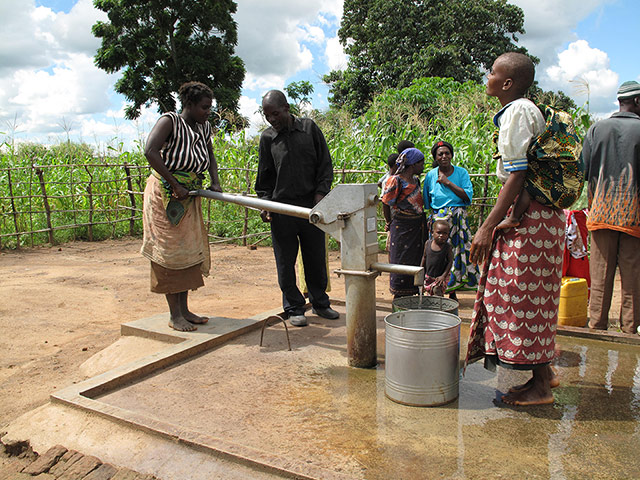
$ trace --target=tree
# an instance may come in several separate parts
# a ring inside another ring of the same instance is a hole
[[[98,21],[92,28],[92,33],[103,41],[96,54],[95,65],[111,74],[122,69],[122,77],[115,83],[115,90],[125,96],[131,103],[126,108],[125,114],[128,119],[139,118],[141,106],[156,102],[160,113],[176,110],[176,93],[181,84],[187,81],[199,81],[209,86],[214,94],[215,104],[213,113],[219,118],[225,117],[224,111],[236,113],[245,71],[243,61],[233,53],[237,42],[237,26],[232,16],[237,6],[233,0],[206,0],[194,1],[172,0],[94,0],[95,6],[108,14],[109,22]]]
[[[562,91],[545,91],[540,88],[536,81],[530,88],[526,96],[536,103],[548,105],[567,112],[575,110],[577,107],[574,101]]]
[[[311,82],[307,81],[299,81],[297,82],[292,82],[285,87],[285,91],[289,99],[291,100],[290,105],[290,112],[299,117],[302,113],[305,106],[311,106],[311,96],[314,92],[314,88]]]
[[[363,112],[375,94],[389,88],[407,87],[416,78],[436,76],[453,78],[461,83],[470,80],[481,81],[484,71],[490,68],[495,58],[507,51],[519,51],[526,54],[526,49],[518,47],[516,34],[523,33],[524,14],[519,7],[508,4],[506,0],[459,0],[446,2],[439,0],[345,0],[341,27],[338,32],[339,39],[350,59],[346,71],[331,71],[323,80],[330,84],[330,102],[332,106],[346,108],[356,114]]]

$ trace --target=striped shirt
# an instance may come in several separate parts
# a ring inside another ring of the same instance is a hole
[[[168,117],[172,123],[172,132],[160,150],[160,154],[166,166],[171,172],[178,171],[201,173],[209,169],[210,163],[208,145],[211,140],[211,127],[208,121],[203,124],[196,123],[196,130],[194,131],[185,121],[181,116],[174,112],[169,112],[162,115]]]

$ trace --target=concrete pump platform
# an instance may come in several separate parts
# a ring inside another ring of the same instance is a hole
[[[28,439],[38,452],[58,443],[109,462],[168,480],[225,478],[408,479],[437,478],[640,478],[640,345],[631,338],[628,345],[605,336],[580,339],[567,328],[557,337],[558,356],[555,364],[561,383],[554,391],[555,405],[531,407],[509,407],[498,400],[508,387],[527,380],[527,373],[499,369],[496,375],[485,370],[480,362],[469,366],[460,381],[460,397],[441,407],[411,407],[392,402],[384,394],[384,316],[390,312],[390,304],[378,304],[377,315],[379,365],[374,369],[349,368],[347,361],[344,304],[334,300],[332,305],[343,315],[335,322],[307,313],[311,325],[304,328],[289,327],[290,352],[283,322],[272,323],[264,332],[263,347],[259,347],[262,321],[276,312],[266,312],[248,319],[214,318],[195,332],[179,333],[168,328],[166,314],[122,325],[122,335],[163,341],[154,353],[52,394],[51,403],[28,413],[11,424],[3,440]],[[469,324],[462,323],[460,358],[464,359]]]

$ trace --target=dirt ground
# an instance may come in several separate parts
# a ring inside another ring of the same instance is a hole
[[[102,242],[80,242],[0,253],[0,419],[0,433],[4,426],[22,414],[47,402],[49,393],[84,379],[79,367],[88,359],[120,339],[120,324],[168,311],[163,296],[149,293],[149,262],[139,254],[141,239],[128,238]],[[212,245],[212,276],[206,278],[204,287],[190,294],[190,307],[195,313],[241,318],[255,315],[281,306],[281,295],[278,288],[272,249],[264,246],[253,250],[240,246]],[[343,279],[331,272],[331,297],[342,300],[345,296]],[[392,300],[388,290],[388,276],[376,281],[378,298]],[[339,252],[330,252],[330,272],[340,266]]]
[[[0,413],[0,429],[19,416],[47,402],[50,393],[84,379],[80,366],[87,360],[120,339],[120,324],[168,311],[164,298],[149,291],[149,262],[139,254],[141,240],[135,237],[101,242],[79,242],[12,251],[0,251]],[[253,250],[240,246],[212,245],[212,276],[206,278],[204,287],[190,294],[190,307],[195,313],[236,318],[249,317],[281,306],[281,295],[278,287],[272,249],[264,246]],[[331,297],[337,299],[345,298],[344,279],[331,272]],[[474,295],[471,291],[459,294],[461,318],[469,319]],[[376,281],[376,295],[379,300],[391,302],[386,274]],[[329,254],[330,272],[340,267],[339,251]],[[615,291],[611,312],[619,311],[619,292]],[[380,261],[386,261],[386,255],[380,255]]]

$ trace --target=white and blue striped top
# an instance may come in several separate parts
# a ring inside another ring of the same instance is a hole
[[[528,147],[532,140],[543,132],[545,127],[545,120],[538,107],[528,99],[520,98],[504,106],[494,117],[494,124],[499,128],[498,151],[501,155],[497,163],[496,175],[503,184],[511,172],[527,170],[528,164],[526,152]]]

